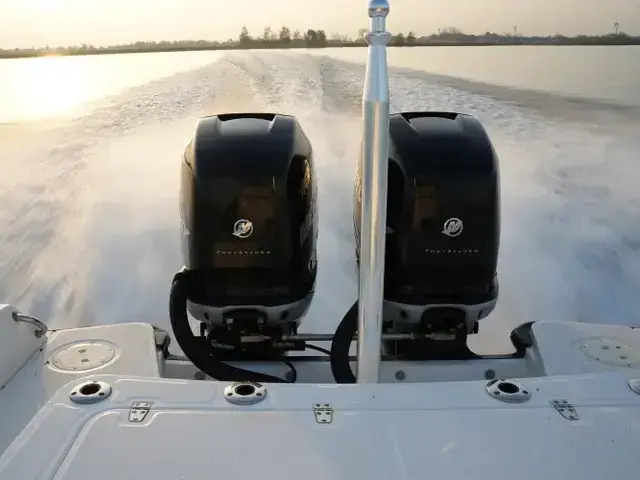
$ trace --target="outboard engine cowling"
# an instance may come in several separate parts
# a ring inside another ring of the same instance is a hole
[[[313,296],[316,276],[317,211],[316,207],[317,191],[311,144],[295,117],[276,114],[226,114],[199,119],[194,137],[185,150],[181,174],[180,208],[183,230],[183,252],[186,268],[198,273],[188,293],[188,310],[195,318],[208,324],[211,329],[222,327],[247,333],[265,333],[266,329],[276,327],[286,333],[294,331],[308,308]]]
[[[386,331],[432,334],[433,340],[457,340],[457,344],[466,344],[466,335],[477,332],[478,322],[494,309],[498,296],[497,265],[500,231],[500,199],[498,159],[489,138],[479,121],[472,116],[456,113],[416,112],[391,114],[387,209],[387,229],[383,318]],[[438,357],[443,355],[434,352],[442,343],[413,341],[385,342],[386,349],[413,358]],[[359,167],[355,185],[354,229],[358,256],[361,204],[361,176]],[[449,345],[442,350],[451,351]]]

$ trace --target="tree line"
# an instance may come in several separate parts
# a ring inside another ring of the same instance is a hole
[[[210,50],[281,48],[360,47],[366,45],[364,35],[367,29],[360,29],[354,39],[348,35],[334,34],[328,35],[323,29],[293,30],[286,26],[276,29],[265,27],[261,35],[252,36],[246,26],[242,28],[237,38],[230,38],[225,41],[193,40],[151,42],[138,41],[130,44],[106,46],[96,46],[85,44],[66,47],[49,47],[18,49],[0,50],[0,58],[34,57],[48,55],[81,55]],[[640,45],[640,36],[633,36],[620,32],[597,36],[589,35],[565,36],[561,34],[545,36],[528,36],[511,33],[498,34],[494,32],[486,32],[480,35],[467,34],[454,27],[449,27],[429,35],[417,36],[415,32],[399,32],[392,35],[388,43],[393,47],[436,46],[523,45]]]
[[[323,48],[329,46],[329,42],[325,30],[319,30],[309,29],[303,32],[296,30],[292,33],[289,27],[283,26],[276,32],[269,27],[265,27],[261,36],[255,37],[251,36],[246,26],[242,28],[238,38],[237,45],[241,48],[259,48],[265,46],[269,47],[292,48]]]

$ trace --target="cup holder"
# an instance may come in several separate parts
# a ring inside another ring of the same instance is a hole
[[[486,388],[487,393],[493,398],[500,401],[508,403],[521,403],[527,401],[531,396],[530,391],[522,384],[512,380],[494,379],[487,383]]]

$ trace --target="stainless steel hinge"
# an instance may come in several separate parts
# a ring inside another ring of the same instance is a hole
[[[134,402],[131,406],[129,412],[128,420],[132,423],[142,423],[151,409],[152,405],[151,402]]]
[[[566,400],[553,400],[550,402],[554,408],[566,419],[572,421],[579,420],[579,416],[574,406]]]
[[[317,423],[322,424],[328,424],[332,422],[333,413],[333,409],[331,405],[327,403],[317,403],[313,405],[313,410],[315,418]]]

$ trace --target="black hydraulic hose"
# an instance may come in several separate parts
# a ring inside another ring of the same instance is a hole
[[[214,379],[224,381],[250,381],[270,383],[288,383],[287,380],[270,375],[250,371],[231,366],[221,361],[213,348],[204,337],[196,337],[191,330],[187,314],[187,302],[189,287],[191,281],[196,272],[185,270],[175,275],[171,285],[169,308],[171,326],[177,342],[187,358],[193,363],[195,367]]]
[[[356,382],[356,378],[350,366],[349,350],[354,336],[357,332],[358,322],[358,303],[357,300],[346,313],[335,332],[331,345],[331,350],[330,360],[331,368],[335,381],[340,384]]]

